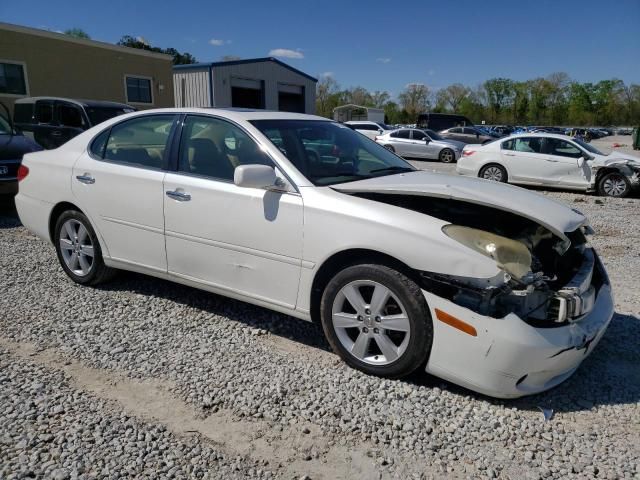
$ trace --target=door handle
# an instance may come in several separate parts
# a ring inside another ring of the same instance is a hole
[[[515,154],[511,153],[506,153],[503,155],[508,156],[515,156]]]
[[[560,161],[553,159],[544,159],[548,162],[554,163],[558,163]]]
[[[166,194],[168,197],[178,201],[190,201],[191,199],[191,195],[180,191],[175,190],[173,191],[166,191]]]
[[[91,176],[88,174],[83,174],[85,175],[80,175],[76,176],[76,179],[82,183],[85,184],[93,184],[95,183],[95,179]]]

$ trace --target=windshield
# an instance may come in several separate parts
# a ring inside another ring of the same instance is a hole
[[[594,147],[587,143],[582,141],[583,140],[575,139],[574,137],[573,141],[586,150],[592,153],[600,155],[606,155]]]
[[[337,122],[312,120],[256,120],[250,122],[264,134],[292,163],[307,179],[317,186],[324,186],[416,170],[410,164],[366,137]]]
[[[123,114],[133,112],[135,109],[127,108],[99,107],[87,107],[86,111],[89,118],[92,126],[94,126],[107,120]]]
[[[434,131],[430,129],[425,129],[427,130],[424,130],[432,140],[443,140],[443,139],[439,134]]]

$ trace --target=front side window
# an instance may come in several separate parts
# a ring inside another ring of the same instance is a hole
[[[77,107],[73,105],[59,104],[57,107],[58,117],[58,121],[62,126],[76,128],[82,128],[83,125],[82,114],[81,110]]]
[[[521,137],[515,139],[514,148],[515,151],[527,153],[542,153],[542,138],[538,137]]]
[[[24,68],[22,64],[8,63],[0,63],[0,94],[27,95]]]
[[[416,169],[399,157],[361,135],[335,122],[315,120],[255,120],[250,122],[267,137],[307,179],[317,186],[324,186],[411,171]]]
[[[150,115],[129,120],[113,126],[110,131],[103,158],[110,161],[148,168],[159,169],[164,167],[165,152],[175,115]]]
[[[476,135],[480,133],[480,132],[475,129],[467,127],[463,129],[463,133],[469,135]]]
[[[412,131],[413,139],[416,140],[423,140],[428,137],[427,136],[423,131],[419,130],[414,130]]]
[[[240,165],[257,164],[273,166],[273,163],[266,153],[262,151],[257,143],[238,127],[226,121],[212,117],[196,116],[188,116],[185,121],[182,132],[179,157],[179,171],[226,181],[233,181],[235,168]]]
[[[147,78],[127,76],[126,79],[126,93],[128,102],[152,104],[153,103],[152,99],[151,80]]]
[[[448,132],[451,133],[457,134],[462,133],[462,128],[459,127],[456,127],[449,129]]]
[[[49,102],[36,102],[35,112],[35,116],[37,123],[44,124],[48,124],[52,123],[53,119],[53,103]]]
[[[567,157],[574,158],[579,158],[583,156],[583,152],[577,147],[566,141],[560,139],[552,138],[545,138],[545,153],[551,155]]]

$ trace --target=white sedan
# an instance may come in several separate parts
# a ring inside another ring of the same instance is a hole
[[[75,283],[92,286],[111,278],[117,269],[132,270],[242,300],[306,320],[320,322],[331,346],[348,364],[370,374],[399,378],[419,368],[462,386],[496,397],[516,397],[549,389],[569,377],[599,342],[613,314],[612,293],[605,269],[585,237],[591,233],[584,215],[550,199],[518,188],[480,180],[418,171],[399,157],[343,125],[323,118],[289,113],[203,109],[148,110],[117,117],[87,131],[57,149],[27,155],[19,171],[20,186],[16,204],[23,225],[54,246],[62,268]]]
[[[624,197],[640,187],[640,157],[617,152],[606,155],[591,145],[574,138],[555,134],[539,133],[515,135],[483,145],[469,145],[465,147],[456,167],[457,173],[502,182],[596,192],[604,196]]]

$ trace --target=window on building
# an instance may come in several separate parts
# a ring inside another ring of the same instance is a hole
[[[137,103],[144,103],[151,104],[153,103],[151,87],[151,81],[149,78],[128,76],[126,78],[126,94],[128,102]]]
[[[27,95],[26,87],[26,83],[24,70],[24,66],[21,64],[8,63],[0,62],[0,93],[4,94]]]

